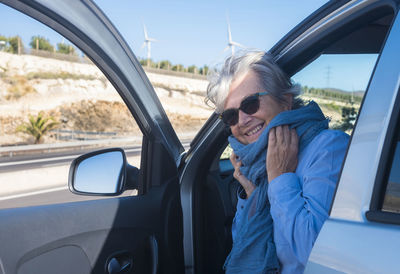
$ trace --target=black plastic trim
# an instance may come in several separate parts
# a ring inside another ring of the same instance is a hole
[[[395,213],[382,211],[375,210],[371,210],[366,212],[366,216],[367,220],[374,222],[384,223],[387,224],[391,224],[400,225],[400,222],[399,213]]]

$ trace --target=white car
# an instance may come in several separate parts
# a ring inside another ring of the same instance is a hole
[[[192,142],[188,151],[184,150],[167,117],[151,84],[135,56],[113,25],[94,3],[88,0],[0,0],[3,3],[51,27],[77,46],[96,64],[114,86],[133,115],[143,135],[140,166],[134,168],[128,164],[123,150],[117,148],[85,154],[74,161],[70,173],[70,186],[72,191],[79,194],[104,196],[117,195],[127,189],[138,188],[138,195],[96,200],[14,208],[0,210],[0,273],[222,273],[224,261],[231,248],[231,224],[235,212],[237,183],[232,177],[233,169],[228,159],[220,158],[228,143],[227,138],[230,134],[216,114],[212,115]],[[295,78],[321,58],[356,58],[367,54],[375,56],[366,91],[350,141],[330,213],[315,243],[304,273],[400,273],[400,257],[397,252],[400,242],[400,151],[399,144],[400,102],[400,20],[398,0],[340,0],[329,2],[308,17],[277,43],[270,51],[276,60],[287,73]]]

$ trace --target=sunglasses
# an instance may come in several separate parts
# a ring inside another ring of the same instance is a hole
[[[267,95],[269,93],[267,92],[260,92],[251,95],[242,100],[239,108],[230,108],[222,112],[219,116],[219,117],[225,124],[229,126],[233,126],[237,124],[239,119],[239,110],[249,115],[256,113],[259,109],[260,103],[259,97],[263,95]]]

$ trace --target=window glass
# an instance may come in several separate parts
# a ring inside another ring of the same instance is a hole
[[[351,134],[359,109],[377,58],[379,54],[323,54],[291,78],[296,82],[301,85],[302,91],[302,98],[306,101],[314,100],[318,103],[325,115],[331,119],[330,128],[344,131]]]
[[[392,162],[389,176],[382,207],[382,210],[385,211],[397,213],[400,213],[400,156],[400,142],[397,142],[393,158],[393,162]]]
[[[142,60],[141,62],[145,71],[155,90],[177,134],[181,141],[190,141],[200,129],[211,115],[214,110],[205,104],[204,100],[208,83],[205,72],[196,70],[191,72],[185,69],[177,71],[172,66],[170,71],[167,67],[160,67],[160,62],[150,67]]]
[[[82,154],[95,150],[111,147],[125,147],[129,164],[139,167],[142,133],[125,104],[113,86],[102,73],[77,47],[60,35],[36,21],[1,4],[1,8],[14,22],[11,28],[0,28],[0,194],[0,208],[72,201],[93,198],[86,196],[80,196],[70,193],[67,186],[69,167],[72,160]],[[131,190],[127,195],[135,194]]]

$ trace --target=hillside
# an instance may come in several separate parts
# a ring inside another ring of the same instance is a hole
[[[27,121],[29,114],[35,115],[41,111],[56,118],[60,122],[59,129],[66,130],[75,130],[95,132],[114,132],[117,136],[136,135],[140,133],[138,128],[115,89],[97,68],[93,65],[69,62],[27,55],[16,55],[0,52],[0,145],[8,145],[16,143],[30,143],[26,135],[15,130],[23,121]],[[208,81],[151,73],[147,73],[161,102],[178,134],[186,134],[193,135],[201,126],[213,111],[204,104],[204,94]],[[46,138],[45,142],[59,142],[53,137]]]

